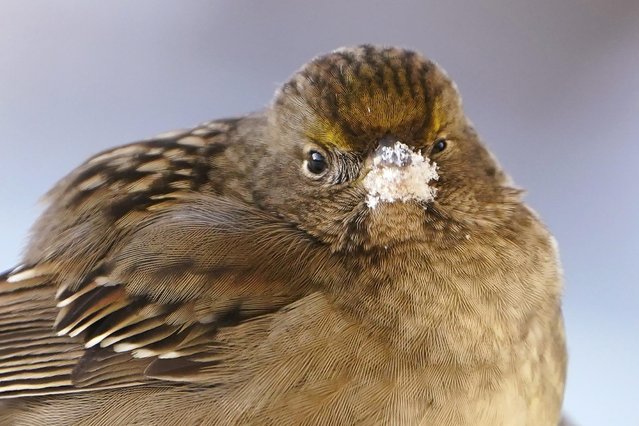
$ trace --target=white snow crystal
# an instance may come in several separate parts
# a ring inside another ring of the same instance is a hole
[[[417,200],[428,202],[434,200],[436,189],[427,184],[432,180],[438,180],[437,165],[426,157],[422,156],[420,151],[414,152],[405,144],[397,140],[392,147],[383,146],[379,148],[373,160],[371,169],[364,179],[363,183],[368,192],[367,205],[371,208],[375,208],[379,202],[387,202]]]

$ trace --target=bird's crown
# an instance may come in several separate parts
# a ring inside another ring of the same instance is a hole
[[[439,66],[410,50],[363,45],[351,48],[343,48],[314,59],[297,72],[280,90],[275,100],[275,110],[284,109],[287,124],[303,128],[307,138],[345,150],[364,149],[372,140],[388,134],[403,140],[432,138],[440,129],[454,120],[461,110],[460,100],[454,85]]]

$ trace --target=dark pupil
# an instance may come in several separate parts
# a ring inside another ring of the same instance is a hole
[[[437,141],[433,147],[432,152],[434,153],[438,153],[442,151],[446,148],[446,141],[443,139],[441,139]]]
[[[308,169],[311,173],[318,174],[322,172],[326,169],[326,161],[324,156],[320,153],[316,151],[311,151],[307,165]]]

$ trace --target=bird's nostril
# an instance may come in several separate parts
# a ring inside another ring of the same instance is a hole
[[[398,138],[394,136],[390,135],[387,135],[380,139],[380,140],[378,144],[378,149],[382,147],[385,147],[392,148],[398,140]]]

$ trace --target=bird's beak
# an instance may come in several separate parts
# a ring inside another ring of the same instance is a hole
[[[368,163],[369,170],[363,181],[363,185],[367,191],[367,204],[370,208],[374,208],[381,202],[391,203],[399,201],[404,202],[413,200],[428,202],[434,200],[436,189],[429,185],[430,181],[438,179],[436,163],[431,163],[429,159],[400,141],[386,137],[381,140]]]
[[[382,167],[404,167],[410,165],[412,162],[412,158],[413,152],[410,147],[391,137],[384,137],[379,143],[372,156],[373,162]]]

